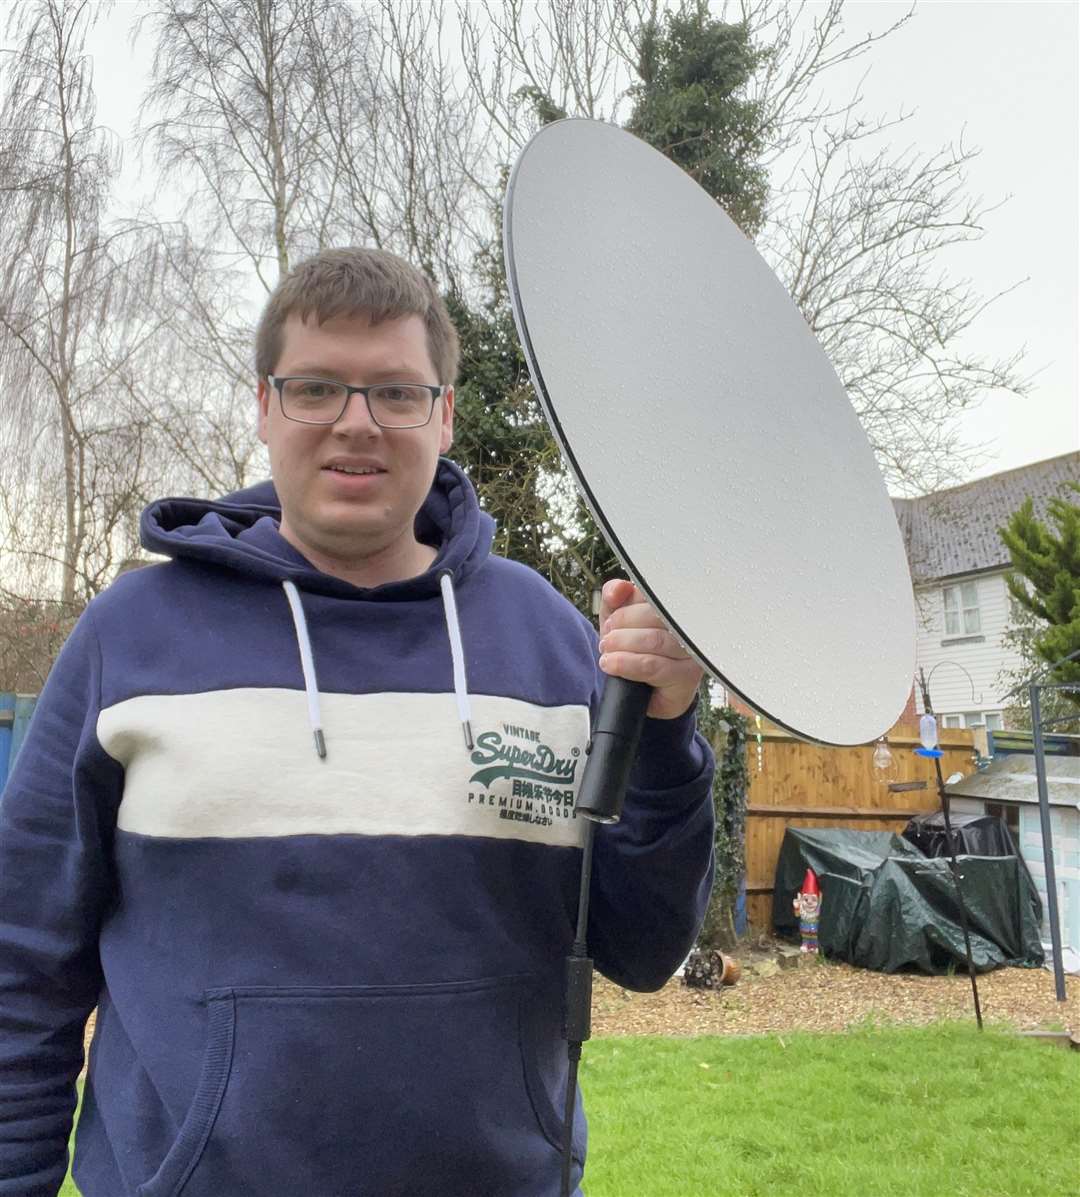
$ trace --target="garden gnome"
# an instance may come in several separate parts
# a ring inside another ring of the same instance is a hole
[[[801,951],[805,953],[818,953],[818,928],[821,898],[817,878],[812,869],[807,868],[801,889],[793,901],[794,910],[799,919],[801,943]]]

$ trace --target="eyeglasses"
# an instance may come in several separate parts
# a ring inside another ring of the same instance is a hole
[[[430,422],[436,400],[445,393],[446,387],[423,384],[387,383],[365,386],[354,386],[318,378],[267,376],[267,381],[278,392],[282,413],[287,419],[308,424],[329,425],[336,423],[344,414],[352,394],[363,395],[372,421],[379,427],[389,429],[421,428]]]

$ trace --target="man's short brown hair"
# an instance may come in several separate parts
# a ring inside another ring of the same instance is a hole
[[[260,379],[273,372],[281,352],[282,330],[287,317],[294,314],[305,320],[313,315],[319,324],[334,317],[368,313],[373,324],[414,314],[421,316],[425,323],[429,353],[441,384],[450,386],[456,379],[459,360],[459,337],[435,285],[422,273],[400,257],[382,250],[364,247],[325,250],[296,266],[280,281],[265,306],[256,331],[255,366]]]

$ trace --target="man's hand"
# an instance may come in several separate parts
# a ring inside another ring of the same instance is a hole
[[[611,580],[603,586],[600,616],[600,667],[607,674],[647,683],[655,689],[646,713],[653,718],[672,719],[682,715],[692,704],[704,675],[702,670],[668,629],[642,593],[628,580]]]

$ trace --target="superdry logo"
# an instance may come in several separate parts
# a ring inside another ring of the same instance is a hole
[[[560,757],[547,745],[540,742],[530,742],[528,747],[505,742],[501,733],[496,730],[479,734],[471,759],[475,765],[486,766],[473,774],[469,781],[487,787],[498,778],[520,779],[524,781],[573,785],[581,749],[573,748],[569,757]],[[523,735],[523,729],[507,728],[509,734]],[[528,741],[539,741],[538,733],[529,733]]]

